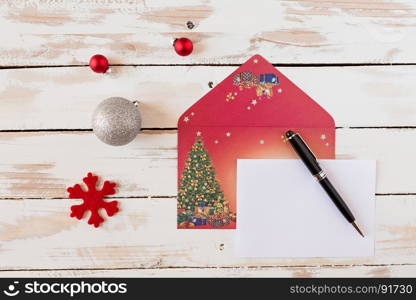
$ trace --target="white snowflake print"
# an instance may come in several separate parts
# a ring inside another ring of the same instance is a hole
[[[193,112],[191,112],[191,116],[194,116],[196,114]]]
[[[323,140],[325,140],[326,139],[326,135],[324,134],[322,134],[320,138]]]
[[[220,142],[217,140],[215,140],[214,143],[217,144]]]
[[[282,93],[282,89],[280,88],[276,91],[278,91],[278,93]]]
[[[201,136],[202,133],[199,131],[197,132],[196,133],[197,136]]]
[[[252,105],[256,105],[257,104],[257,100],[253,99],[251,102]]]
[[[247,110],[251,110],[251,107],[249,106],[248,105]]]
[[[324,144],[327,146],[329,146],[329,143]]]
[[[259,142],[260,144],[264,144],[266,142],[264,140],[260,140]]]
[[[254,59],[253,62],[255,64],[259,63],[258,62],[258,59]]]
[[[190,121],[189,120],[189,118],[188,117],[184,117],[183,121],[186,122]]]
[[[229,133],[228,131],[226,134],[227,137],[230,137],[231,135],[230,131]]]

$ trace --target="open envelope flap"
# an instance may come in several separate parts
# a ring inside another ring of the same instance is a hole
[[[178,124],[179,129],[185,125],[183,121],[202,126],[263,126],[308,128],[313,127],[323,128],[335,127],[334,118],[272,65],[259,55],[255,55],[188,109],[180,118]]]
[[[291,129],[300,132],[318,158],[331,159],[335,157],[335,126],[333,118],[322,108],[300,89],[260,56],[255,55],[191,107],[179,118],[178,126],[178,227],[203,229],[208,228],[236,228],[236,161],[240,158],[295,158],[296,154],[284,139],[285,130]]]

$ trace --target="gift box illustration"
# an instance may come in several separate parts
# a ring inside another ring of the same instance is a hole
[[[240,158],[298,158],[284,138],[285,132],[290,129],[300,132],[318,158],[331,159],[335,157],[335,126],[333,118],[320,106],[261,56],[255,55],[183,113],[178,120],[178,201],[177,205],[178,221],[178,228],[207,229],[236,229],[238,203],[236,199],[236,160]]]

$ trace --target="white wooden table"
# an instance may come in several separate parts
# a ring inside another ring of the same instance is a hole
[[[0,243],[0,276],[351,276],[416,276],[416,68],[416,2],[411,0],[287,0],[227,1],[221,0],[157,1],[153,0],[83,1],[14,0],[0,2]],[[210,90],[208,82],[218,83],[248,58],[257,53],[263,55],[332,114],[337,124],[337,158],[377,159],[376,256],[368,259],[238,259],[233,254],[233,231],[176,231],[176,121],[181,112]],[[141,101],[145,128],[134,142],[121,148],[107,146],[99,142],[91,132],[90,115],[98,103],[111,95]],[[68,216],[73,201],[68,200],[65,188],[79,182],[88,171],[119,183],[118,195],[122,211],[97,229]],[[89,58],[97,52],[106,55],[113,66],[110,75],[95,74],[87,66]],[[187,58],[176,55],[171,46],[172,39],[183,36],[191,38],[195,44],[195,52]],[[195,28],[187,29],[187,21],[194,22]]]

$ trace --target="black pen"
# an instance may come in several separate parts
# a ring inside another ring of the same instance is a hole
[[[286,137],[289,141],[295,151],[314,177],[316,178],[322,187],[339,210],[349,223],[351,223],[361,236],[364,237],[363,233],[361,231],[355,221],[355,218],[345,202],[333,186],[327,177],[326,173],[322,169],[319,164],[315,156],[308,146],[303,140],[299,134],[290,130],[286,132]]]

